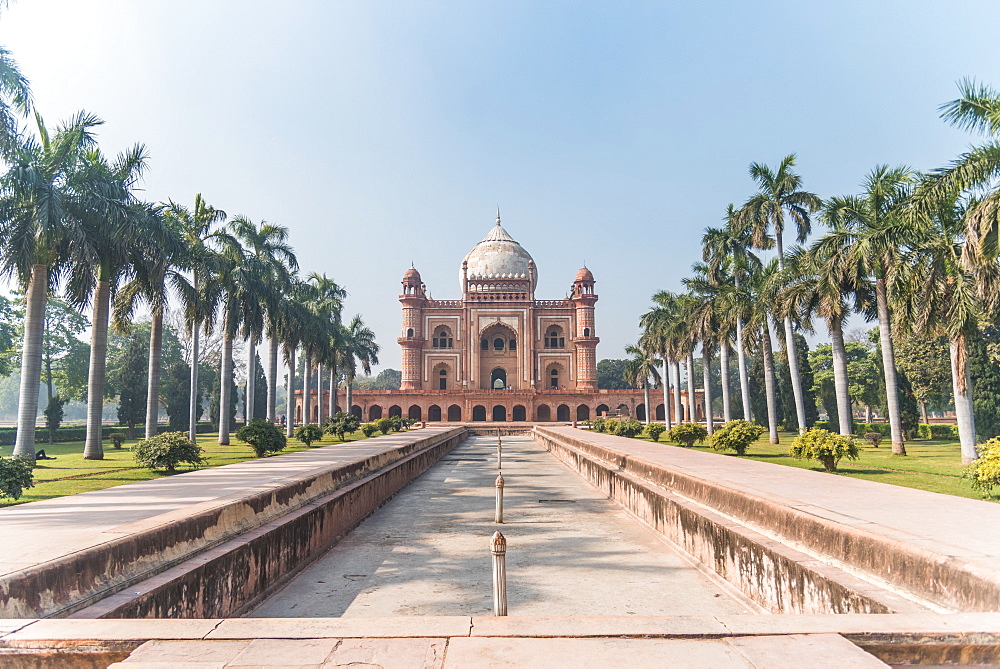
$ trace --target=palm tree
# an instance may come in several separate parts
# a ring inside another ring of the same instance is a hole
[[[746,292],[745,303],[751,307],[746,313],[748,330],[757,336],[763,364],[769,438],[771,444],[779,444],[777,416],[776,387],[776,378],[773,352],[771,323],[773,319],[772,306],[772,299],[778,271],[777,261],[773,260],[750,274],[744,288]]]
[[[77,192],[82,194],[72,206],[81,222],[90,243],[71,251],[71,271],[69,275],[68,291],[73,301],[81,307],[93,302],[86,436],[84,459],[104,459],[102,435],[108,328],[112,293],[120,282],[134,272],[135,264],[158,262],[155,256],[162,253],[163,229],[161,220],[153,214],[149,206],[136,201],[133,192],[149,158],[143,146],[137,145],[110,164],[97,148],[86,154],[70,181],[71,187],[78,181]]]
[[[0,153],[6,158],[19,153],[19,117],[25,117],[31,112],[32,97],[28,80],[20,72],[16,63],[7,49],[0,45]]]
[[[965,219],[979,204],[973,201],[968,208],[954,201],[948,206],[943,206],[931,216],[923,219],[912,229],[905,258],[900,264],[900,283],[904,288],[898,291],[896,299],[898,322],[918,335],[934,337],[944,334],[949,338],[954,398],[963,463],[970,464],[977,456],[973,396],[968,359],[968,345],[970,338],[977,336],[980,322],[996,316],[999,297],[996,287],[1000,281],[997,264],[976,262],[978,249],[963,236],[970,225]]]
[[[156,249],[141,249],[147,252],[132,262],[133,278],[123,286],[114,299],[112,319],[113,326],[118,332],[128,333],[137,303],[141,300],[147,303],[151,310],[145,438],[156,436],[158,429],[160,375],[161,371],[163,320],[171,288],[178,294],[190,296],[193,290],[183,273],[182,264],[186,261],[178,220],[164,216],[160,206],[150,209],[150,215],[160,220],[156,227],[164,232],[163,239],[147,238],[146,242],[165,241],[164,248]]]
[[[212,227],[225,222],[226,212],[214,208],[207,204],[200,193],[195,196],[194,208],[190,210],[174,202],[169,202],[164,214],[165,220],[180,231],[187,248],[184,263],[191,271],[191,290],[181,292],[186,322],[191,333],[191,362],[189,418],[189,438],[195,441],[197,424],[199,416],[197,399],[199,379],[200,347],[200,336],[202,328],[210,329],[214,321],[214,315],[221,299],[221,293],[218,282],[209,280],[215,273],[215,264],[218,259],[207,244],[220,233]]]
[[[649,342],[644,342],[641,338],[638,346],[630,345],[625,347],[625,352],[632,357],[626,361],[623,376],[626,381],[632,385],[643,389],[645,406],[644,419],[647,425],[651,422],[649,383],[649,378],[653,378],[654,385],[661,382],[659,371],[656,366],[655,354],[648,348]]]
[[[23,137],[7,154],[8,169],[0,178],[0,264],[4,276],[15,276],[26,294],[26,300],[16,443],[13,455],[33,461],[44,326],[44,315],[49,289],[64,268],[70,246],[81,252],[90,241],[73,205],[78,196],[69,183],[83,154],[95,145],[92,130],[103,122],[94,116],[81,111],[51,134],[36,113],[37,137]]]
[[[675,390],[675,406],[672,413],[670,403],[670,361],[674,358],[673,341],[670,335],[671,322],[677,317],[676,310],[676,295],[667,291],[658,291],[652,298],[656,306],[640,318],[640,325],[643,329],[642,339],[660,356],[662,363],[662,373],[663,399],[665,410],[665,422],[668,428],[672,426],[672,414],[674,418],[679,418],[680,413],[679,404],[680,381],[678,372]]]
[[[355,315],[350,324],[342,329],[343,353],[342,363],[346,378],[347,392],[346,401],[349,412],[352,405],[352,387],[359,363],[366,375],[371,373],[371,366],[378,364],[379,345],[375,341],[374,332],[364,324],[360,315]]]
[[[741,225],[749,229],[756,248],[766,248],[772,231],[777,254],[778,270],[784,271],[784,257],[783,236],[786,219],[790,218],[796,229],[796,238],[799,243],[804,242],[811,230],[811,214],[821,208],[822,202],[818,196],[802,189],[802,178],[790,169],[795,165],[795,154],[789,154],[781,162],[776,170],[759,163],[752,163],[749,169],[751,177],[758,184],[758,193],[749,199],[737,215]],[[784,318],[786,354],[788,358],[800,434],[807,428],[804,398],[794,338],[793,324],[790,318]]]
[[[247,338],[248,375],[247,379],[245,420],[249,423],[254,413],[254,385],[256,373],[256,344],[260,341],[265,328],[271,341],[269,359],[268,418],[274,420],[274,400],[277,384],[277,364],[278,350],[274,329],[275,313],[281,309],[292,273],[298,270],[298,263],[292,247],[287,243],[288,231],[287,227],[261,222],[258,226],[244,216],[238,216],[230,222],[231,234],[241,242],[247,256],[253,259],[264,279],[258,287],[260,291],[248,295],[244,306],[244,333]]]
[[[890,424],[893,454],[905,455],[899,404],[892,336],[892,320],[890,310],[889,285],[895,278],[899,266],[900,246],[912,227],[903,212],[915,175],[908,167],[891,168],[881,165],[873,169],[863,182],[863,191],[860,195],[833,198],[826,203],[823,214],[824,221],[833,229],[819,242],[826,248],[823,253],[840,256],[840,262],[848,264],[848,271],[853,275],[873,278],[885,384],[887,412]]]
[[[331,417],[335,411],[336,382],[338,363],[342,341],[342,319],[343,301],[347,296],[347,291],[324,274],[311,273],[308,278],[313,287],[313,299],[311,307],[318,320],[320,338],[326,338],[322,346],[317,349],[319,365],[327,364],[330,372],[330,399],[328,406]],[[320,408],[319,406],[320,424],[323,418],[322,393],[323,380],[319,374],[318,383]]]

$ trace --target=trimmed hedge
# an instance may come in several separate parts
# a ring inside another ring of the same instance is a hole
[[[54,438],[55,443],[82,441],[86,440],[86,425],[59,427]],[[9,427],[0,429],[0,446],[6,446],[15,445],[17,428]],[[104,426],[102,430],[102,439],[109,439],[114,434],[127,435],[127,427]],[[212,433],[215,429],[211,423],[205,422],[199,422],[196,428],[196,434]],[[48,442],[48,430],[44,428],[37,428],[36,433],[36,444],[44,444]],[[159,424],[159,432],[162,433],[170,431],[169,425]],[[137,432],[142,432],[142,426],[138,426]]]
[[[919,424],[916,433],[912,438],[930,439],[959,440],[957,425],[941,424],[933,424],[929,425]],[[878,432],[886,438],[891,438],[891,429],[889,423],[873,423],[855,422],[855,435],[862,435],[868,432]],[[836,433],[839,429],[838,425],[833,425],[831,421],[817,421],[814,427]]]

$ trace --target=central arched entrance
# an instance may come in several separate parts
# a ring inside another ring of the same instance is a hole
[[[502,405],[495,405],[492,410],[492,420],[496,422],[505,422],[507,419],[507,415],[506,408]]]
[[[503,389],[507,387],[507,374],[505,369],[498,367],[492,370],[491,375],[491,382],[490,387],[493,389]]]

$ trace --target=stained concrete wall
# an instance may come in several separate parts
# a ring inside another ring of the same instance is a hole
[[[716,511],[733,512],[737,515],[750,515],[757,521],[783,522],[787,519],[775,509],[774,517],[768,517],[760,502],[738,491],[700,480],[662,466],[634,459],[625,454],[588,442],[586,431],[575,438],[537,425],[534,438],[557,457],[653,528],[764,607],[774,613],[867,613],[916,612],[927,610],[888,590],[882,589],[770,538]]]
[[[135,585],[179,565],[190,565],[231,540],[245,545],[230,556],[215,554],[211,570],[203,570],[201,577],[190,577],[155,598],[142,590],[145,596],[131,605],[131,615],[163,615],[194,616],[223,615],[247,601],[276,580],[286,570],[353,525],[465,437],[463,427],[423,436],[418,430],[406,444],[339,466],[322,468],[272,484],[123,527],[121,537],[12,573],[0,579],[0,618],[32,618],[68,615],[128,588],[130,593],[141,591]],[[114,615],[103,603],[104,615]],[[191,599],[185,603],[170,597]]]

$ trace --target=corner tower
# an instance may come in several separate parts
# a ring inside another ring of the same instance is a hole
[[[419,273],[415,268],[411,267],[405,273],[402,280],[402,293],[399,297],[402,307],[402,326],[401,335],[397,340],[402,349],[401,390],[417,390],[421,388],[421,351],[425,339],[422,329],[422,312],[427,303],[426,290]]]
[[[577,390],[589,392],[597,392],[596,374],[596,349],[599,339],[596,335],[595,320],[595,304],[598,299],[594,289],[596,281],[591,271],[585,265],[577,274],[572,287],[571,300],[575,308],[575,330],[572,340],[576,348],[577,378]]]

